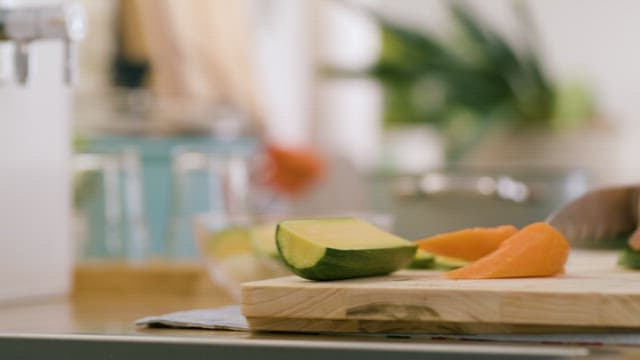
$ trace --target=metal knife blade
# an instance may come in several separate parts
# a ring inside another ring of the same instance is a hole
[[[562,207],[547,218],[546,222],[555,227],[566,236],[572,246],[598,248],[619,248],[623,246],[638,225],[638,201],[640,194],[640,185],[626,186],[604,188],[590,191]]]

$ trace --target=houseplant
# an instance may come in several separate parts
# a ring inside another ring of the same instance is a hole
[[[388,19],[381,13],[349,3],[357,11],[365,12],[379,24],[381,34],[382,50],[377,62],[365,73],[378,80],[385,92],[384,125],[389,130],[424,124],[434,127],[445,140],[447,165],[455,165],[490,133],[498,129],[511,131],[528,130],[557,131],[578,128],[594,117],[596,110],[590,90],[581,83],[565,84],[554,80],[544,68],[540,51],[534,36],[535,32],[532,19],[525,4],[514,1],[513,12],[519,21],[521,42],[514,44],[482,19],[466,3],[449,1],[447,7],[452,26],[444,37],[433,32],[419,30]]]

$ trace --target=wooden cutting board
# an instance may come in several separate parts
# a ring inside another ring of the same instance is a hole
[[[616,266],[617,254],[610,252],[574,252],[571,255],[564,275],[551,278],[532,278],[485,280],[445,280],[438,271],[403,270],[389,276],[326,282],[313,282],[294,276],[273,279],[243,284],[242,292],[242,311],[254,331],[334,332],[368,332],[397,333],[416,332],[459,333],[571,332],[628,330],[632,328],[640,329],[640,271],[624,270]]]

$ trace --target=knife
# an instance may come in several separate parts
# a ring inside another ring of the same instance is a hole
[[[621,248],[628,242],[630,246],[636,250],[640,250],[640,231],[637,230],[639,212],[640,185],[629,186],[609,187],[590,191],[562,207],[547,218],[546,222],[553,226],[565,235],[571,244],[576,247],[601,248]]]

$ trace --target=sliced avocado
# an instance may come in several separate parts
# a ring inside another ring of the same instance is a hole
[[[251,244],[249,240],[249,232],[246,227],[236,226],[232,226],[219,231],[212,233],[209,241],[206,245],[206,249],[214,256],[220,258],[251,252]]]
[[[434,264],[433,268],[440,270],[451,270],[459,268],[465,266],[471,262],[469,261],[457,258],[435,255],[434,258]]]
[[[434,268],[435,263],[435,259],[434,255],[421,249],[417,249],[416,253],[413,259],[407,266],[407,268],[412,269],[430,269]]]
[[[620,254],[618,260],[618,265],[628,268],[633,269],[640,269],[640,251],[632,250],[634,249],[630,248],[627,244]]]
[[[277,227],[276,236],[277,247],[280,255],[291,270],[296,274],[304,278],[312,280],[334,280],[387,274],[405,266],[415,255],[416,247],[412,242],[393,235],[363,221],[353,218],[326,218],[322,219],[292,220],[280,222]]]
[[[275,237],[277,225],[276,223],[269,223],[267,224],[263,224],[252,227],[249,233],[251,244],[254,250],[258,256],[280,259],[278,252]]]

